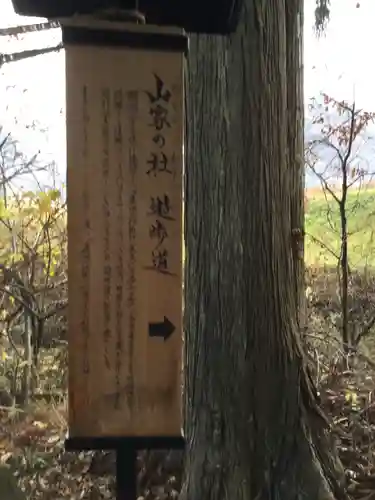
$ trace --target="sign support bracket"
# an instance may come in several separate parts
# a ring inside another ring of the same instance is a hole
[[[68,451],[84,451],[101,450],[116,451],[116,500],[137,500],[137,452],[141,450],[162,449],[185,450],[185,439],[181,436],[135,437],[131,436],[127,437],[117,437],[92,438],[67,438],[65,442],[65,449]]]
[[[137,500],[137,466],[136,462],[137,458],[137,451],[133,445],[131,443],[126,447],[119,447],[116,451],[116,498],[119,500]]]

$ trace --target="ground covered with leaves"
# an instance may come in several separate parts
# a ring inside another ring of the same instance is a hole
[[[113,453],[95,452],[66,452],[63,447],[67,432],[66,373],[66,346],[62,351],[46,349],[40,366],[38,384],[40,392],[23,411],[15,404],[1,407],[1,386],[0,392],[0,500],[67,499],[98,499],[115,498],[115,457]],[[364,338],[353,361],[344,367],[342,361],[341,342],[337,326],[337,309],[331,299],[333,294],[328,285],[320,280],[311,284],[313,292],[309,292],[309,307],[308,328],[305,334],[307,350],[313,375],[320,394],[322,406],[332,422],[332,434],[335,438],[338,453],[345,470],[346,486],[349,496],[354,499],[375,500],[375,339],[372,331]],[[183,469],[183,454],[177,451],[141,452],[138,457],[138,485],[139,497],[143,500],[159,500],[176,499],[181,488]],[[374,309],[375,287],[361,284],[355,294],[366,311]],[[2,484],[8,484],[4,479],[10,477],[23,492],[22,496],[2,491]],[[4,374],[10,377],[14,375],[11,358],[3,362]]]
[[[39,402],[31,405],[27,412],[6,408],[1,410],[0,439],[0,452],[1,468],[6,468],[15,476],[27,499],[102,499],[115,497],[115,457],[113,453],[95,452],[86,453],[66,452],[63,447],[67,429],[65,404]],[[375,367],[364,361],[358,361],[355,368],[342,371],[333,363],[326,365],[321,377],[320,392],[323,407],[332,420],[332,431],[336,438],[338,452],[345,469],[348,494],[354,499],[375,499]],[[145,500],[157,499],[164,500],[177,498],[182,479],[183,459],[181,452],[172,451],[140,452],[138,459],[138,478],[139,496]],[[6,497],[0,496],[7,500],[18,500],[18,497]]]
[[[1,469],[6,469],[16,477],[18,484],[25,493],[27,499],[91,499],[115,498],[115,454],[107,452],[66,452],[63,447],[66,434],[66,412],[64,407],[52,407],[48,409],[43,405],[36,405],[27,412],[13,412],[6,409],[1,410],[0,449]],[[141,497],[145,499],[176,499],[180,488],[183,467],[182,460],[182,453],[177,451],[141,452],[138,457],[138,486]],[[0,484],[0,497],[5,500],[18,500],[18,496],[3,496]]]
[[[332,433],[334,434],[339,456],[345,470],[347,492],[351,497],[368,500],[375,498],[375,371],[373,367],[369,367],[366,362],[361,362],[355,369],[342,371],[333,368],[322,384],[321,391],[322,405],[326,412],[332,419]]]

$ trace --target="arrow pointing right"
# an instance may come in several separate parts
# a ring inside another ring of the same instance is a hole
[[[148,328],[148,332],[150,337],[156,337],[163,338],[165,342],[172,334],[175,331],[175,327],[171,321],[165,316],[163,322],[149,323]]]

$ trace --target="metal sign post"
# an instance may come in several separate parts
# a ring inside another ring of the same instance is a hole
[[[117,476],[118,498],[136,499],[135,472],[136,450],[147,448],[181,448],[184,444],[182,433],[181,359],[182,355],[182,179],[183,157],[183,78],[184,54],[187,49],[187,38],[183,30],[78,17],[61,20],[66,51],[67,127],[68,247],[69,299],[69,436],[66,445],[68,449],[115,449],[117,453]]]

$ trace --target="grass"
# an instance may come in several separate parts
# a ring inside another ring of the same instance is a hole
[[[336,266],[337,262],[335,255],[339,255],[340,249],[340,220],[337,202],[330,197],[325,197],[321,188],[312,188],[305,191],[307,202],[305,208],[305,229],[306,233],[305,246],[305,256],[306,264],[318,268]],[[375,267],[375,187],[373,186],[360,190],[351,189],[348,194],[347,207],[347,213],[349,232],[349,255],[350,265],[355,268]],[[185,246],[183,240],[183,262],[185,262]]]
[[[326,265],[336,265],[337,260],[334,254],[338,255],[340,251],[340,219],[338,203],[327,193],[327,199],[321,189],[311,189],[306,191],[305,226],[306,235],[305,248],[306,264],[320,267]],[[360,190],[351,189],[348,195],[347,204],[347,214],[349,234],[348,240],[350,264],[355,267],[375,266],[375,187],[371,187]]]

